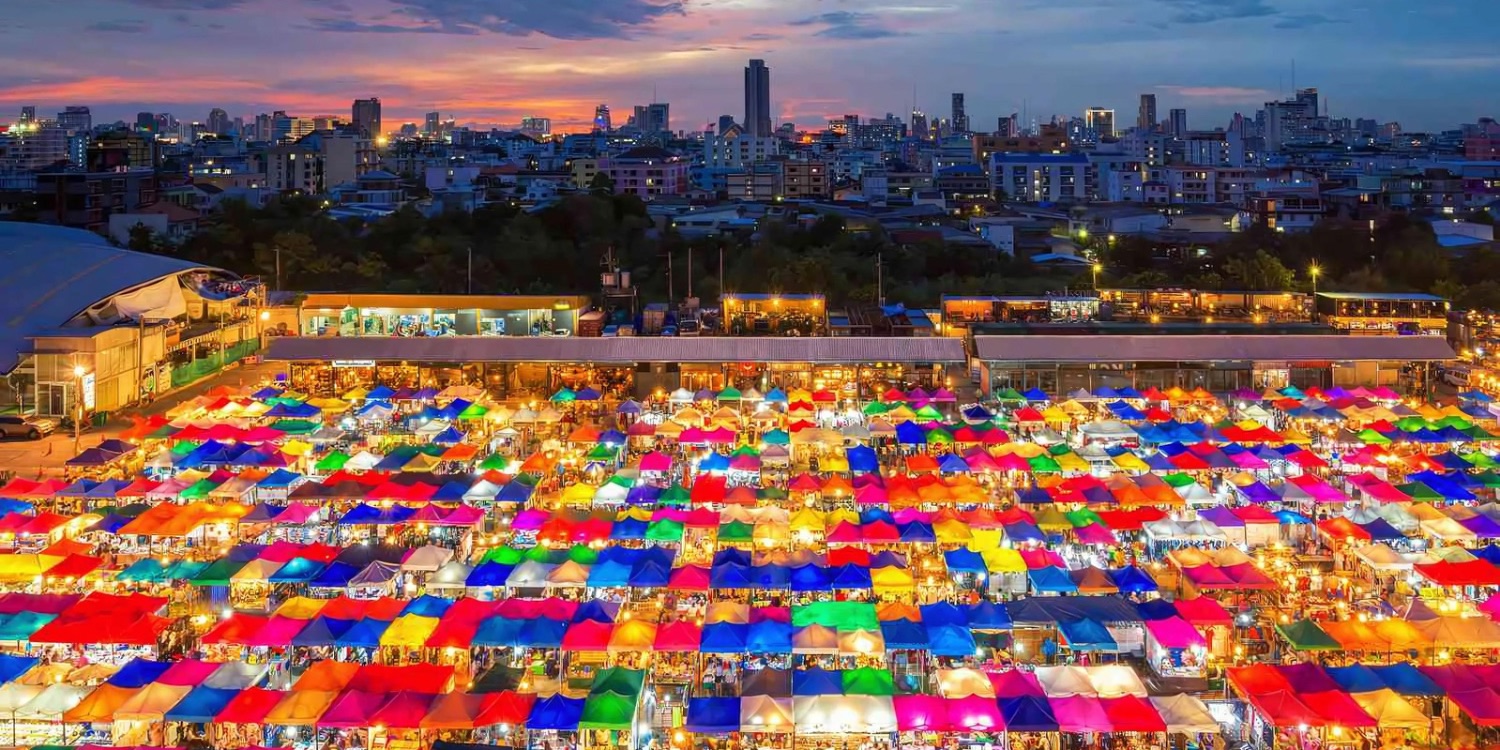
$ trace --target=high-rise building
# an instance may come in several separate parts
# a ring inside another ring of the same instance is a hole
[[[383,136],[381,101],[376,96],[371,98],[354,100],[352,106],[352,123],[367,138],[376,139]]]
[[[753,58],[744,70],[745,117],[743,124],[746,135],[753,138],[768,137],[772,135],[772,129],[770,106],[770,71],[763,60]]]
[[[998,118],[995,135],[1001,138],[1011,138],[1016,137],[1019,133],[1018,116],[1015,112],[1007,116],[1002,116]]]
[[[1096,139],[1115,136],[1115,110],[1095,106],[1088,108],[1085,112],[1083,125],[1086,130],[1090,131]]]
[[[273,130],[273,118],[271,114],[262,113],[255,116],[251,140],[264,142],[268,142],[272,140]]]
[[[649,105],[635,105],[633,119],[636,128],[643,134],[670,133],[670,116],[668,103],[653,103]]]
[[[69,133],[87,133],[92,130],[91,112],[88,106],[67,106],[63,112],[57,114],[57,123]]]
[[[608,133],[613,130],[610,109],[607,104],[601,103],[596,107],[593,124],[593,132],[598,133]]]
[[[441,113],[435,111],[426,113],[425,117],[423,134],[433,138],[441,133]]]
[[[918,109],[914,108],[911,113],[910,128],[912,137],[924,140],[930,136],[928,119],[925,113]]]
[[[725,114],[718,117],[716,135],[724,135],[732,129],[736,128],[737,124],[732,115]]]
[[[1136,129],[1143,131],[1153,131],[1158,127],[1157,112],[1157,99],[1155,94],[1141,94],[1140,99]]]
[[[970,132],[968,115],[966,114],[964,94],[955,92],[951,96],[951,132],[956,135]]]
[[[230,129],[230,119],[225,110],[218,108],[212,108],[206,121],[207,133],[215,135],[225,135],[229,133]]]
[[[138,132],[147,133],[157,133],[157,121],[155,113],[149,112],[139,112],[136,118],[135,127]]]
[[[177,132],[179,123],[177,119],[170,113],[159,113],[155,115],[156,133],[164,135],[169,135]]]
[[[534,116],[528,116],[522,118],[519,131],[539,139],[547,138],[551,136],[550,123],[550,118]]]
[[[36,113],[36,106],[23,106],[21,112],[19,123],[25,125],[37,122]]]
[[[1187,110],[1182,108],[1174,108],[1169,111],[1168,126],[1168,135],[1177,138],[1184,138],[1188,132],[1187,115]]]

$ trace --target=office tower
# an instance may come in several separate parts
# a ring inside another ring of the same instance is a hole
[[[225,110],[218,108],[214,108],[209,112],[206,124],[206,133],[216,135],[225,135],[229,133],[230,127],[230,120]]]
[[[157,122],[156,115],[151,112],[138,112],[135,125],[137,131],[145,133],[155,133],[157,130]]]
[[[381,101],[375,97],[354,100],[352,106],[352,123],[364,136],[373,139],[383,136]]]
[[[912,137],[926,140],[929,136],[929,126],[927,117],[923,111],[914,108],[911,113],[910,130]]]
[[[1146,132],[1154,131],[1158,126],[1157,113],[1157,99],[1155,94],[1141,94],[1136,128],[1141,131]]]
[[[1085,129],[1091,131],[1096,138],[1114,137],[1115,133],[1115,114],[1114,110],[1101,107],[1090,107],[1085,112],[1083,125]]]
[[[429,136],[437,136],[441,131],[441,117],[440,112],[426,112],[424,124],[423,134]]]
[[[159,113],[155,116],[156,132],[163,135],[168,135],[176,133],[178,128],[178,120],[170,113]]]
[[[753,138],[770,137],[772,133],[770,106],[770,71],[763,60],[753,58],[744,70],[745,117],[743,124],[746,135]]]
[[[1184,138],[1188,132],[1187,115],[1187,110],[1180,108],[1174,108],[1169,111],[1168,126],[1168,135],[1178,138]]]
[[[593,123],[593,132],[598,133],[607,133],[613,131],[610,110],[607,104],[600,103],[596,108]]]
[[[36,114],[36,106],[23,106],[21,112],[19,122],[24,125],[33,123],[37,121]]]
[[[969,122],[965,107],[965,95],[961,93],[952,93],[951,98],[951,115],[950,124],[952,134],[961,134],[969,132]]]
[[[57,123],[69,133],[89,133],[92,129],[91,111],[88,106],[69,106],[57,115]]]
[[[716,132],[717,135],[723,135],[729,132],[732,128],[736,128],[737,124],[731,115],[724,114],[717,119]]]
[[[266,142],[272,140],[273,126],[273,117],[265,113],[256,114],[251,140]]]

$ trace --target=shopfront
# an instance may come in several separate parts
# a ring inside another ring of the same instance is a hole
[[[318,294],[310,294],[299,306],[299,332],[304,336],[375,337],[510,336],[557,336],[576,335],[579,315],[587,310],[588,299],[580,296],[483,295]]]

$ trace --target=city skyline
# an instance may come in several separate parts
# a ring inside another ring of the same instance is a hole
[[[1366,0],[1355,8],[1321,0],[1273,3],[1269,0],[1139,0],[828,2],[792,7],[770,0],[618,0],[604,8],[589,0],[343,0],[82,0],[64,7],[38,3],[18,10],[0,30],[8,42],[0,56],[0,108],[36,105],[44,117],[76,103],[93,107],[96,122],[132,119],[136,111],[172,112],[181,119],[202,120],[214,106],[240,117],[280,109],[300,115],[347,114],[354,98],[380,97],[387,131],[436,109],[466,125],[514,124],[527,115],[550,117],[558,131],[587,131],[600,102],[621,110],[653,99],[673,104],[673,129],[696,130],[725,114],[742,115],[741,79],[746,59],[761,58],[778,72],[770,97],[774,122],[819,129],[830,116],[946,111],[951,92],[963,92],[974,129],[991,130],[997,117],[1025,110],[1028,122],[1062,114],[1077,116],[1093,104],[1132,113],[1141,93],[1157,94],[1161,112],[1185,107],[1197,128],[1224,126],[1234,111],[1249,112],[1291,93],[1296,59],[1296,85],[1320,87],[1334,116],[1398,121],[1411,130],[1440,130],[1490,114],[1489,82],[1500,63],[1484,30],[1500,20],[1500,8],[1456,0],[1432,0],[1416,12],[1390,0]],[[90,56],[57,55],[57,38],[86,38]],[[163,49],[188,57],[192,65],[164,65]]]

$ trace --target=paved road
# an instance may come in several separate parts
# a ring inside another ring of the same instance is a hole
[[[109,424],[83,433],[75,451],[73,434],[60,431],[38,441],[13,440],[0,442],[0,470],[13,471],[19,476],[30,477],[59,474],[64,470],[65,462],[79,451],[95,445],[106,439],[118,436],[121,431],[130,425],[129,414],[152,415],[163,414],[178,404],[203,394],[220,385],[242,386],[253,385],[271,377],[282,368],[278,365],[259,363],[231,369],[163,396],[144,409],[129,409],[117,414]]]

